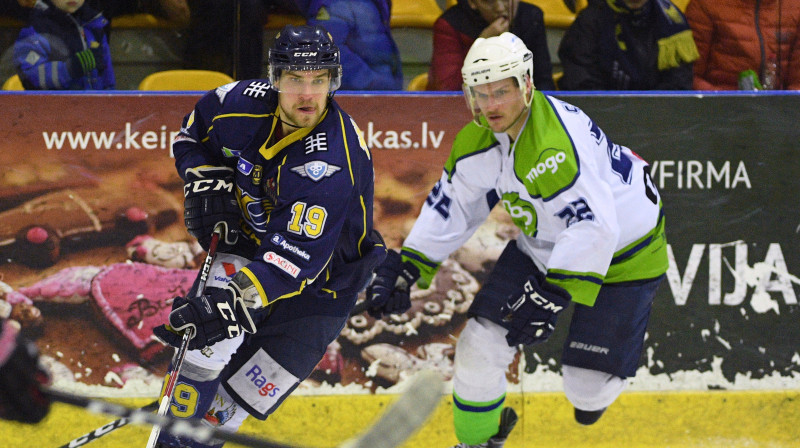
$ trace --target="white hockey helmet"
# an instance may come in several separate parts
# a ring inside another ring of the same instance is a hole
[[[479,112],[476,108],[472,87],[509,78],[514,78],[520,90],[527,105],[529,106],[533,97],[532,91],[528,92],[528,82],[533,89],[533,55],[520,38],[509,32],[505,32],[498,36],[476,39],[467,54],[462,69],[463,88],[468,105],[477,119]]]

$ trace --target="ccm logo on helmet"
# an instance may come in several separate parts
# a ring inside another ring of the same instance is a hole
[[[191,193],[198,193],[208,191],[220,191],[233,192],[233,183],[223,179],[200,179],[184,185],[184,192],[185,196]]]
[[[295,57],[306,57],[317,56],[318,53],[316,52],[296,52],[292,55]]]

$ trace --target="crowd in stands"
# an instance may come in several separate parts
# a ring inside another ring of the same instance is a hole
[[[678,5],[670,0],[564,0],[565,5],[575,12],[574,20],[564,31],[557,52],[559,65],[555,69],[548,48],[547,13],[536,4],[548,0],[437,0],[443,10],[432,25],[432,54],[427,75],[427,90],[453,91],[461,89],[461,66],[468,49],[477,38],[497,36],[508,30],[518,36],[534,54],[534,86],[541,90],[673,90],[800,89],[800,50],[795,51],[800,33],[800,0],[691,0]],[[0,0],[0,16],[24,22],[13,50],[14,67],[26,89],[115,89],[113,56],[109,51],[112,18],[133,14],[151,14],[184,29],[187,36],[182,68],[214,70],[239,79],[262,78],[266,72],[263,57],[265,24],[271,15],[280,14],[325,27],[341,49],[344,72],[342,90],[403,90],[402,57],[392,33],[392,2],[411,0],[55,0]]]

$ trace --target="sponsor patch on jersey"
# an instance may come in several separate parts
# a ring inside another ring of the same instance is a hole
[[[238,157],[241,153],[241,151],[239,150],[235,150],[222,146],[221,150],[224,156],[228,158]]]
[[[231,254],[218,253],[216,258],[209,272],[208,283],[208,287],[218,287],[223,288],[228,285],[234,275],[244,266],[250,261],[246,258]]]
[[[302,177],[306,177],[315,182],[317,182],[325,177],[329,177],[341,170],[341,167],[329,164],[326,162],[317,160],[308,162],[303,165],[291,168],[291,170]]]
[[[542,152],[539,158],[526,176],[526,179],[531,182],[539,176],[548,172],[554,174],[557,172],[561,164],[567,160],[566,152],[555,148],[549,148]]]
[[[246,363],[227,380],[228,385],[253,408],[262,414],[266,414],[299,380],[268,355],[263,349],[259,349]]]
[[[242,158],[240,158],[237,164],[237,170],[243,174],[247,176],[249,176],[251,173],[253,169],[254,165],[250,162]]]
[[[300,272],[300,268],[294,264],[290,261],[272,251],[270,251],[264,254],[263,259],[266,262],[274,265],[294,278],[297,278]]]
[[[310,255],[306,252],[298,247],[287,242],[283,236],[279,234],[274,234],[271,240],[274,245],[278,246],[287,251],[299,256],[305,260],[310,260]]]

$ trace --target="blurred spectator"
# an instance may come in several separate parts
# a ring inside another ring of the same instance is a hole
[[[305,15],[305,5],[309,0],[218,0],[188,0],[190,12],[190,22],[187,34],[187,44],[184,57],[184,68],[212,70],[226,73],[237,79],[248,79],[261,78],[264,67],[264,26],[270,13]],[[238,53],[235,45],[238,36]]]
[[[13,18],[24,21],[27,21],[30,10],[36,2],[36,0],[0,0],[0,16]]]
[[[732,90],[738,88],[738,77],[741,72],[753,69],[766,89],[800,89],[800,48],[797,43],[800,36],[800,0],[767,0],[755,1],[735,0],[727,1],[691,0],[685,11],[700,55],[694,67],[694,88],[698,90]]]
[[[341,53],[341,61],[343,73],[341,90],[401,90],[403,86],[403,75],[398,47],[392,37],[390,27],[391,0],[312,0],[308,13],[308,25],[322,25],[332,36]]]
[[[31,13],[27,25],[22,29],[14,46],[14,59],[18,74],[26,90],[94,90],[113,89],[115,85],[115,77],[111,62],[111,57],[105,30],[108,21],[101,13],[84,4],[84,0],[39,0]]]
[[[562,39],[558,53],[563,69],[563,76],[558,83],[561,90],[688,90],[692,88],[692,64],[699,56],[685,17],[677,7],[668,0],[590,0],[587,8],[581,11]]]
[[[479,37],[487,38],[497,36],[506,31],[516,34],[533,53],[534,63],[533,81],[538,90],[554,90],[555,86],[552,76],[552,65],[547,44],[542,10],[534,5],[516,0],[458,0],[457,4],[447,9],[436,21],[433,28],[433,52],[427,90],[461,90],[462,82],[461,69],[466,55],[473,42]]]

